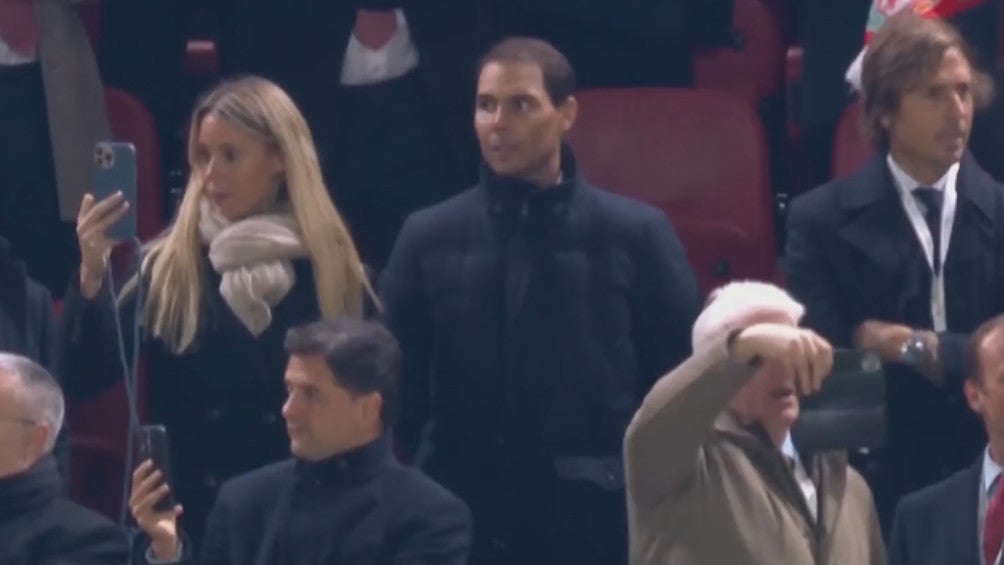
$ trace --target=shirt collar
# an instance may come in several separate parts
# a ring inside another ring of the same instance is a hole
[[[985,494],[986,492],[989,497],[992,488],[996,480],[1002,473],[1002,467],[992,459],[988,446],[985,450],[983,459],[982,474],[982,482]]]
[[[795,461],[799,459],[797,451],[793,443],[792,437],[790,432],[788,432],[781,446],[781,453],[785,456]]]
[[[943,192],[950,182],[954,187],[960,166],[958,163],[953,164],[943,176],[930,186],[923,185],[906,172],[895,160],[890,153],[887,156],[887,162],[891,172],[895,185],[900,192],[911,192],[917,188],[923,187],[930,188]]]

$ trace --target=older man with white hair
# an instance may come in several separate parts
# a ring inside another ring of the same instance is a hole
[[[65,497],[60,476],[51,453],[64,416],[64,399],[58,383],[44,368],[25,357],[0,352],[0,563],[7,565],[115,565],[128,563],[129,547],[126,535],[109,520],[74,503]]]
[[[797,327],[805,309],[777,286],[756,282],[733,282],[714,291],[692,330],[694,354],[653,386],[627,430],[625,450],[630,534],[630,563],[634,565],[734,564],[755,565],[799,565],[845,563],[872,565],[887,563],[871,492],[861,477],[848,466],[846,453],[800,453],[792,443],[790,430],[799,417],[799,396],[816,393],[832,368],[832,346],[814,332]]]

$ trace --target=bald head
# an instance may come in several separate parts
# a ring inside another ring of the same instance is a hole
[[[985,322],[971,334],[968,347],[967,357],[966,378],[972,380],[981,381],[993,372],[1004,369],[1004,314],[995,317]]]

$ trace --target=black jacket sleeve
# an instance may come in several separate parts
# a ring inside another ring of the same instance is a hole
[[[685,360],[691,353],[691,329],[700,307],[700,297],[695,275],[688,261],[684,248],[669,222],[661,213],[657,212],[645,225],[641,252],[639,258],[639,284],[633,297],[634,338],[644,379],[639,395],[640,400],[662,375]]]
[[[429,299],[423,283],[420,265],[419,231],[412,216],[404,224],[380,281],[380,297],[383,302],[386,325],[399,341],[403,355],[403,373],[401,392],[401,410],[395,430],[398,445],[407,461],[413,460],[418,450],[423,428],[430,414],[430,369],[432,350],[432,328]]]
[[[394,549],[389,563],[395,565],[466,565],[471,544],[472,526],[471,515],[465,504],[459,500],[451,497],[442,499],[418,509],[410,519],[403,521],[394,536],[397,539],[391,542]]]
[[[60,365],[62,369],[60,376],[64,391],[69,398],[86,399],[100,394],[115,384],[123,375],[116,321],[117,316],[121,328],[126,361],[131,365],[133,354],[133,325],[136,318],[136,292],[132,293],[129,298],[118,304],[112,295],[112,286],[107,276],[98,294],[90,301],[82,296],[79,286],[79,276],[74,273],[65,299],[63,321],[59,343]],[[132,275],[116,280],[116,286],[121,288]]]

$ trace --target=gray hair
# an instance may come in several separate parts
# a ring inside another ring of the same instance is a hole
[[[800,321],[805,311],[804,306],[793,298],[784,290],[772,284],[758,281],[735,281],[720,287],[711,292],[705,307],[695,322],[692,332],[692,346],[695,351],[744,324],[749,324],[753,318],[766,315],[779,314],[790,317],[795,325]]]
[[[18,376],[23,387],[21,403],[27,417],[36,422],[43,422],[48,426],[50,434],[45,447],[46,453],[51,452],[63,423],[65,411],[64,397],[59,383],[45,368],[24,356],[0,352],[0,372]]]

